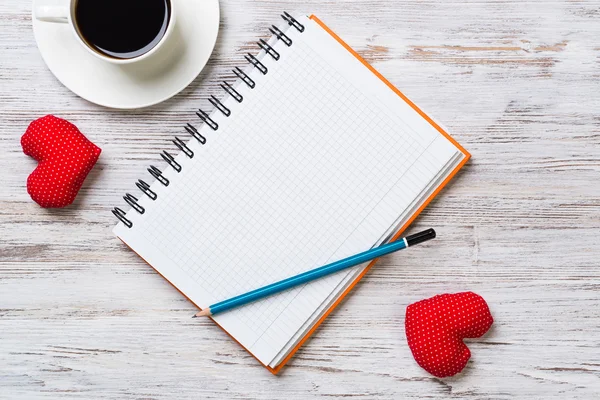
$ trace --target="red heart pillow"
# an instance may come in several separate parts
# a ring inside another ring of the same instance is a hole
[[[102,150],[88,140],[79,130],[76,126],[63,119],[49,115],[32,122],[21,139],[21,143],[24,153],[38,161],[38,166],[29,176],[27,180],[27,190],[34,201],[44,208],[60,208],[71,204],[74,200],[86,177],[95,164]]]
[[[466,365],[471,355],[470,350],[463,342],[463,338],[475,338],[480,337],[488,331],[492,324],[493,320],[487,304],[481,296],[471,292],[440,295],[409,305],[406,312],[405,327],[408,343],[415,359],[419,365],[433,375],[440,378],[454,375],[460,372]]]

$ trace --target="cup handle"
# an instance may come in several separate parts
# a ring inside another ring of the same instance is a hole
[[[36,7],[35,12],[35,18],[41,21],[50,22],[67,23],[69,16],[69,7],[65,6],[40,6]]]

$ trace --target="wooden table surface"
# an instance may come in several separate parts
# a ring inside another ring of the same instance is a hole
[[[0,10],[0,399],[213,399],[278,399],[338,398],[417,399],[599,398],[600,386],[600,0],[561,1],[433,0],[277,1],[223,0],[220,38],[209,65],[190,87],[173,99],[149,109],[125,112],[105,109],[78,98],[57,81],[42,62],[32,35],[29,0],[2,0]],[[315,13],[413,100],[441,121],[472,154],[473,159],[411,228],[437,227],[440,239],[417,250],[384,258],[276,378],[209,321],[191,319],[192,305],[112,235],[112,206],[124,204],[122,197],[146,171],[198,106],[208,107],[207,96],[217,92],[219,79],[232,79],[231,67],[243,63],[243,51],[254,47],[283,9],[296,14]],[[439,293],[469,290],[479,293],[488,301],[496,323],[485,337],[467,342],[474,356],[463,373],[450,379],[436,379],[417,366],[407,346],[403,325],[406,305]],[[58,210],[42,210],[28,196],[24,182],[36,163],[23,154],[18,140],[31,120],[50,113],[71,120],[104,151],[73,206]]]

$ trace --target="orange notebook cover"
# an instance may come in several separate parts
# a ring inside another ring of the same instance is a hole
[[[385,84],[441,134],[451,142],[458,150],[464,154],[464,158],[460,162],[444,180],[435,189],[431,194],[410,218],[394,235],[391,241],[398,239],[401,235],[423,210],[439,193],[467,162],[471,157],[469,153],[440,126],[421,110],[349,46],[320,20],[313,15],[309,18],[314,21],[366,67],[379,79]],[[346,289],[326,311],[322,316],[284,359],[280,364],[273,368],[263,363],[255,357],[259,362],[273,374],[278,374],[282,369],[290,360],[298,350],[311,336],[316,331],[320,325],[343,300],[352,290],[355,286],[375,264],[378,260],[373,260],[364,270]],[[200,309],[202,308],[196,304],[166,277],[157,270],[158,273],[170,283],[185,297]],[[220,327],[235,341],[241,345],[235,338],[215,321],[216,324]],[[152,267],[151,263],[146,260],[145,261]],[[142,259],[143,257],[138,253]]]

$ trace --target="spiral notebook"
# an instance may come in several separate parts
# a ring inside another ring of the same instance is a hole
[[[396,238],[468,160],[470,155],[437,124],[394,87],[316,17],[294,18],[285,12],[282,25],[269,27],[272,38],[259,41],[260,52],[246,55],[247,67],[234,69],[238,81],[222,84],[223,96],[209,98],[214,107],[210,113],[199,109],[196,122],[185,125],[188,137],[173,140],[178,153],[163,151],[164,168],[149,167],[153,182],[137,181],[138,194],[123,197],[131,209],[114,208],[113,212],[120,221],[113,232],[199,308],[368,249]],[[214,321],[272,372],[276,374],[373,264],[350,269],[215,317]]]

